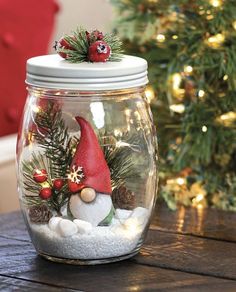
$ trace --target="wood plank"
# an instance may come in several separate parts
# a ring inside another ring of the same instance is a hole
[[[81,291],[81,290],[58,287],[53,286],[40,283],[25,281],[27,280],[21,280],[19,279],[0,276],[0,291],[19,291],[30,292],[34,291],[41,292],[53,292],[66,291],[70,292],[77,291]]]
[[[136,256],[133,260],[140,264],[145,264],[188,272],[236,280],[236,244],[231,242],[225,242],[217,240],[202,238],[188,235],[174,234],[150,230],[145,244],[142,249],[140,254]]]
[[[236,281],[227,280],[218,278],[199,275],[149,266],[151,262],[149,258],[148,265],[143,265],[147,257],[144,252],[138,257],[138,260],[128,260],[121,262],[106,265],[88,266],[73,266],[54,263],[37,256],[31,244],[27,242],[17,240],[1,238],[0,243],[0,276],[13,277],[18,280],[38,283],[42,283],[46,285],[86,291],[167,291],[209,291],[213,289],[216,291],[232,291],[236,289]],[[156,260],[154,255],[152,261]],[[139,260],[143,257],[145,260]],[[139,265],[138,261],[143,263]],[[11,283],[10,279],[7,283]]]
[[[152,223],[151,228],[160,230],[170,232],[195,235],[204,237],[217,239],[231,241],[236,241],[236,224],[233,222],[236,222],[236,212],[225,211],[214,209],[209,208],[205,209],[179,207],[176,211],[172,211],[163,204],[156,205],[156,207],[154,215],[152,219]]]
[[[26,227],[25,223],[24,222],[23,217],[20,211],[14,211],[16,212],[12,212],[0,215],[0,236],[7,237],[15,239],[30,241]]]

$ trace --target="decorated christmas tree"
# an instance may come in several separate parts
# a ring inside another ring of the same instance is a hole
[[[198,206],[211,206],[228,210],[236,210],[236,85],[236,9],[235,0],[122,0],[111,0],[117,12],[117,16],[115,26],[119,34],[123,39],[127,53],[139,55],[147,59],[149,63],[149,73],[150,85],[147,89],[146,94],[151,104],[159,140],[161,196],[167,203],[170,208],[175,209],[178,204]]]

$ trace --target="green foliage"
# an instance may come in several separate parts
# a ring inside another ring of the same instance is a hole
[[[72,63],[74,63],[89,62],[88,55],[89,45],[90,47],[91,43],[96,41],[96,38],[93,37],[93,32],[90,33],[90,41],[88,38],[86,30],[82,28],[78,28],[70,35],[66,35],[63,37],[70,46],[70,47],[74,49],[70,49],[62,47],[57,48],[58,53],[59,52],[64,53],[67,55],[66,60],[67,60]],[[119,38],[112,34],[105,34],[103,40],[104,41],[110,46],[111,50],[111,56],[109,57],[109,61],[120,61],[122,57],[122,44]]]
[[[114,143],[113,139],[107,135],[100,133],[100,143],[108,166],[110,170],[111,182],[113,189],[125,184],[125,181],[130,178],[137,178],[139,174],[134,172],[133,153],[133,149],[126,147],[120,147]],[[137,144],[134,136],[130,137],[124,138],[125,142],[131,144]]]
[[[61,111],[54,102],[47,100],[45,109],[40,111],[36,114],[35,121],[38,130],[33,131],[33,137],[43,151],[38,153],[33,152],[31,160],[24,161],[23,164],[24,188],[26,192],[24,197],[26,204],[30,206],[35,205],[40,205],[43,203],[60,214],[60,209],[68,200],[70,194],[67,183],[59,190],[53,188],[53,180],[59,178],[67,181],[67,176],[69,172],[69,168],[73,157],[73,149],[78,142],[78,138],[69,138],[69,134],[64,122]],[[48,175],[47,182],[48,186],[52,189],[52,195],[49,199],[44,200],[39,197],[39,193],[43,186],[33,180],[33,175],[36,169],[40,170],[45,169]]]
[[[219,1],[219,6],[215,7],[210,0],[160,0],[156,1],[128,0],[111,0],[116,9],[118,15],[114,25],[116,30],[122,37],[128,53],[140,56],[148,60],[149,66],[149,76],[150,82],[156,93],[157,99],[151,104],[159,138],[161,184],[161,195],[171,208],[175,208],[178,202],[188,205],[189,201],[175,196],[175,191],[166,186],[168,179],[183,176],[187,179],[186,192],[190,190],[193,182],[201,182],[207,192],[205,198],[208,205],[230,210],[236,210],[236,199],[235,195],[236,181],[236,58],[236,9],[235,0]],[[180,90],[176,94],[173,90],[173,76],[176,72],[181,78]],[[186,109],[181,113],[171,110],[172,104],[181,104]],[[190,73],[185,71],[186,66],[191,66],[194,70]],[[186,168],[191,168],[191,174],[182,174]],[[158,35],[164,36],[164,41],[156,39]],[[228,118],[224,119],[225,114]]]

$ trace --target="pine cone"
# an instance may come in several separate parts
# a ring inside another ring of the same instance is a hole
[[[52,216],[52,213],[44,203],[43,205],[35,206],[34,206],[29,209],[29,213],[30,221],[34,223],[48,223],[48,222]]]
[[[112,193],[112,199],[114,207],[117,208],[130,210],[134,208],[135,204],[135,197],[134,192],[133,192],[129,190],[123,185],[119,187],[114,189]]]

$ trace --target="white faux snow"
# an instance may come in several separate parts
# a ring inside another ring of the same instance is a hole
[[[92,229],[92,224],[88,222],[82,220],[76,219],[72,221],[77,225],[78,232],[82,234],[89,233]]]
[[[77,259],[83,260],[100,259],[125,255],[131,253],[136,248],[138,244],[146,224],[140,224],[140,218],[131,216],[135,212],[132,212],[130,217],[126,221],[132,218],[133,222],[129,221],[124,224],[117,218],[113,218],[110,226],[102,226],[92,227],[89,233],[82,234],[78,232],[69,237],[63,237],[57,232],[51,230],[47,224],[31,224],[32,238],[35,245],[36,249],[43,253],[60,258]],[[142,213],[147,215],[144,216],[148,216],[149,213],[147,209],[143,208],[147,211]],[[59,227],[64,220],[69,221],[68,219],[62,219],[59,223]],[[142,222],[147,222],[147,218],[143,218]],[[123,212],[127,214],[127,210],[123,210]],[[122,210],[118,211],[122,214]],[[70,222],[75,225],[77,225],[71,221]]]

